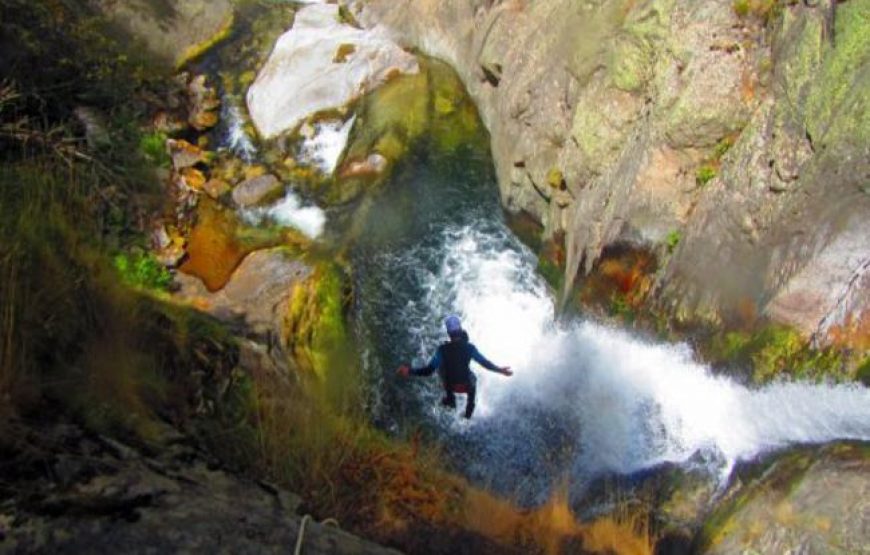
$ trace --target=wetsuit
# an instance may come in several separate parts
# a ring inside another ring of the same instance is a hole
[[[468,341],[468,335],[463,331],[460,336],[440,345],[427,365],[419,368],[411,368],[410,373],[416,376],[429,376],[437,370],[444,386],[445,396],[441,403],[452,408],[456,407],[455,393],[467,393],[467,398],[465,416],[470,419],[475,407],[477,378],[468,366],[473,359],[486,369],[499,372],[499,368],[483,356],[473,344]]]

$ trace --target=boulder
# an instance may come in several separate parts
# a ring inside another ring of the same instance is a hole
[[[796,452],[780,457],[757,478],[751,480],[717,508],[705,526],[706,554],[751,553],[805,553],[854,554],[867,552],[868,501],[870,497],[870,459],[864,447],[842,444],[804,452]]]
[[[233,8],[230,0],[175,0],[171,2],[142,2],[135,0],[88,0],[89,5],[107,16],[112,22],[128,32],[154,54],[174,65],[179,65],[199,53],[227,33],[233,22]]]
[[[240,207],[251,207],[272,199],[279,195],[283,188],[283,184],[273,174],[264,174],[244,181],[235,187],[232,192],[233,201]]]
[[[323,525],[300,515],[301,498],[279,487],[243,477],[221,468],[211,456],[190,445],[194,443],[166,425],[163,449],[144,453],[133,446],[70,426],[55,425],[53,429],[28,431],[28,445],[4,449],[4,469],[18,477],[16,492],[5,498],[0,516],[0,550],[4,553],[167,553],[186,552],[209,553],[290,553],[301,534],[304,554],[353,553],[361,555],[398,555],[395,550],[385,548],[352,535],[335,526]],[[27,468],[33,465],[36,451],[46,472],[33,472]]]
[[[334,4],[310,4],[297,11],[294,26],[280,39],[246,95],[249,112],[258,131],[265,138],[274,137],[285,131],[294,129],[306,118],[318,112],[343,106],[379,85],[395,74],[418,72],[416,57],[403,50],[377,29],[363,30],[342,22],[339,16],[339,6]]]
[[[199,147],[184,140],[180,140],[168,139],[167,144],[173,167],[177,170],[181,170],[206,161],[205,152]]]
[[[256,251],[246,256],[236,269],[224,287],[217,292],[210,292],[198,278],[178,273],[177,280],[180,286],[177,296],[222,320],[230,322],[240,320],[253,331],[265,335],[271,333],[277,334],[281,328],[281,323],[294,285],[307,279],[312,271],[306,264],[289,256],[282,247]]]

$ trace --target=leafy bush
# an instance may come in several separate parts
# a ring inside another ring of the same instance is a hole
[[[737,16],[742,18],[748,16],[750,12],[750,4],[749,0],[734,0],[732,7],[734,12]]]
[[[170,163],[170,158],[166,148],[167,136],[161,132],[147,133],[142,135],[139,142],[139,150],[145,160],[152,164],[162,167],[169,167]]]
[[[150,254],[122,254],[114,257],[113,261],[116,268],[125,282],[134,286],[162,290],[166,290],[172,282],[172,277],[169,271]]]

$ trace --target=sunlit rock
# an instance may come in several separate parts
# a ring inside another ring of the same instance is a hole
[[[193,166],[206,160],[204,151],[199,147],[184,140],[175,140],[171,139],[167,141],[167,146],[172,162],[173,167],[178,170]]]
[[[250,114],[260,134],[268,139],[295,127],[307,117],[321,111],[342,106],[382,83],[394,73],[417,73],[418,67],[415,57],[400,48],[378,29],[362,30],[340,22],[338,5],[313,4],[303,8],[298,12],[293,28],[279,39],[269,59],[248,92],[247,99]],[[340,49],[344,54],[340,62],[334,61]],[[347,45],[354,45],[352,53]]]
[[[241,183],[233,190],[232,195],[233,200],[239,207],[248,207],[256,205],[277,195],[283,188],[283,184],[273,175],[269,174],[265,174],[245,180]]]

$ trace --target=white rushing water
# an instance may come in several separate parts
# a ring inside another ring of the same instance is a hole
[[[224,96],[222,100],[222,109],[221,120],[225,127],[224,138],[227,148],[246,162],[252,162],[257,154],[257,150],[245,127],[245,118],[237,100],[233,97],[228,96]]]
[[[277,202],[268,206],[248,208],[241,210],[241,214],[244,220],[252,225],[260,225],[265,219],[284,226],[295,227],[308,237],[313,239],[318,237],[322,232],[326,222],[326,214],[321,208],[311,205],[304,205],[297,194],[289,188],[283,198]]]
[[[628,333],[590,322],[576,322],[562,326],[554,325],[554,303],[540,277],[535,274],[535,257],[500,238],[468,227],[445,232],[440,269],[424,278],[429,297],[425,300],[430,324],[420,334],[420,354],[427,353],[445,336],[439,325],[445,315],[457,311],[477,348],[494,363],[512,366],[516,375],[510,379],[478,368],[479,388],[478,411],[469,425],[457,418],[450,425],[461,433],[473,433],[474,427],[497,421],[500,428],[512,430],[505,439],[491,441],[522,441],[542,433],[524,408],[549,410],[579,435],[573,468],[585,474],[612,472],[627,474],[665,462],[705,461],[707,468],[726,477],[736,461],[791,444],[847,439],[870,440],[870,389],[857,385],[821,385],[806,383],[779,383],[752,390],[726,377],[715,377],[706,366],[696,361],[690,348],[683,344],[648,343],[633,337]]]
[[[300,153],[300,160],[318,167],[323,174],[330,175],[334,172],[340,157],[346,146],[349,134],[355,120],[355,115],[345,122],[339,121],[326,121],[314,125],[312,137],[304,139]]]

